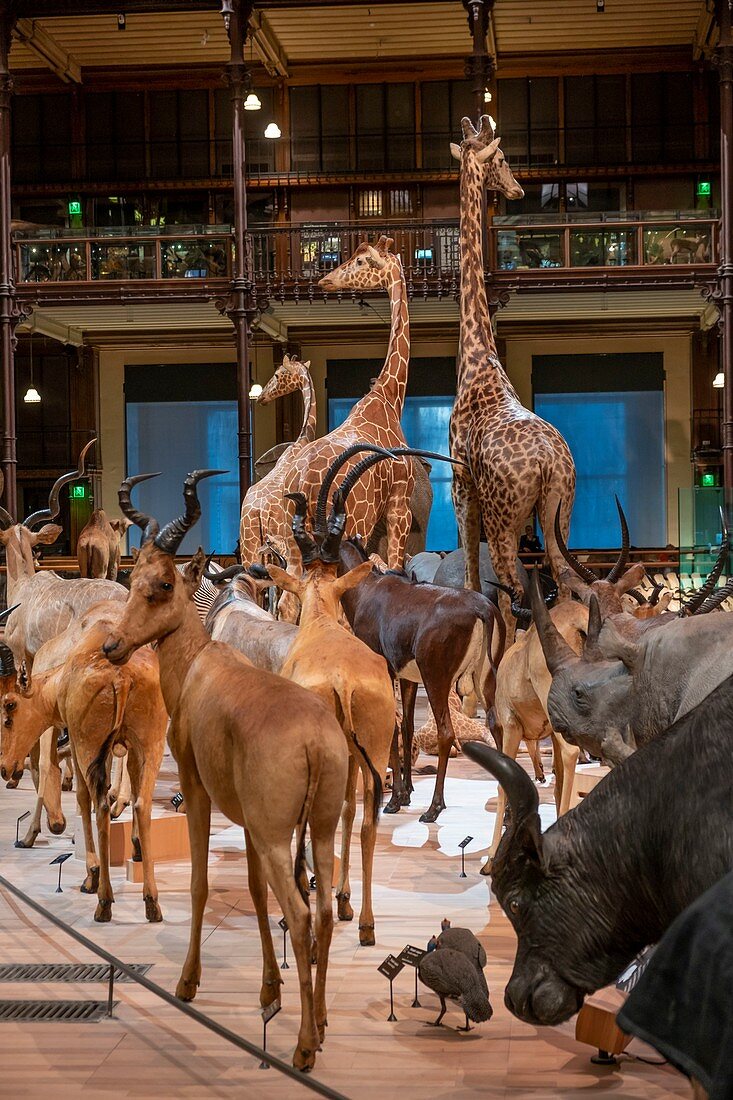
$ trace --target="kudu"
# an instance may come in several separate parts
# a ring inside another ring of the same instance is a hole
[[[267,910],[268,884],[278,900],[290,930],[300,983],[301,1025],[292,1064],[301,1069],[312,1068],[326,1028],[325,982],[333,920],[331,896],[335,833],[346,786],[348,756],[342,732],[331,711],[316,696],[293,683],[254,668],[241,653],[208,637],[191,597],[200,582],[206,558],[200,549],[191,561],[185,578],[176,570],[174,556],[185,534],[197,521],[201,512],[196,489],[197,481],[217,471],[193,471],[184,482],[185,513],[160,529],[157,521],[135,509],[130,500],[131,487],[150,474],[125,479],[119,493],[121,511],[144,531],[142,546],[132,574],[130,596],[123,616],[104,643],[103,651],[113,663],[124,663],[135,649],[157,639],[162,693],[171,719],[167,738],[178,766],[190,837],[192,917],[189,950],[175,994],[183,1000],[193,1000],[201,975],[201,934],[208,889],[207,861],[212,800],[231,821],[244,827],[250,893],[255,905],[263,951],[263,975],[259,1001],[264,1008],[279,998],[280,972],[274,951]],[[311,919],[304,859],[305,829],[309,826],[317,884],[315,936],[317,961],[315,991],[311,976]],[[291,847],[294,832],[297,840],[295,867]]]
[[[120,568],[121,552],[121,541],[130,525],[127,519],[109,519],[103,509],[96,509],[79,535],[77,543],[77,558],[81,577],[101,579],[116,580]]]
[[[81,891],[99,894],[94,920],[109,922],[114,898],[109,872],[110,808],[108,796],[109,776],[113,755],[127,753],[133,797],[134,830],[133,843],[135,857],[143,862],[143,894],[148,921],[161,921],[150,843],[151,814],[154,786],[164,751],[167,716],[160,689],[157,658],[149,646],[136,651],[124,667],[112,665],[101,653],[101,645],[124,613],[124,606],[110,600],[93,606],[80,620],[75,620],[60,637],[39,650],[39,664],[47,647],[66,654],[65,660],[38,673],[29,686],[21,676],[16,687],[6,689],[2,697],[3,724],[0,757],[0,774],[4,778],[21,773],[26,756],[48,726],[68,728],[77,778],[77,797],[84,831],[87,873]],[[96,853],[91,817],[92,800],[95,806],[101,862]]]

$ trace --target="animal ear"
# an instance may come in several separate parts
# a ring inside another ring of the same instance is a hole
[[[302,364],[305,369],[307,370],[310,368],[311,362],[309,359],[308,361],[306,361]]]
[[[560,582],[570,588],[573,593],[585,604],[588,605],[593,588],[570,570],[562,570],[560,574]]]
[[[30,538],[31,545],[34,546],[38,544],[49,545],[55,542],[63,532],[63,528],[59,525],[50,523],[43,526],[39,531],[31,533]]]
[[[140,549],[133,545],[130,549],[130,552],[132,559],[134,565],[137,561],[140,554]]]
[[[190,596],[199,588],[206,564],[207,558],[203,548],[199,547],[193,557],[184,567],[182,574],[185,586]]]
[[[667,589],[659,598],[653,610],[655,615],[661,614],[664,611],[666,611],[673,598],[674,594],[671,590]]]
[[[620,595],[625,593],[639,584],[644,580],[645,574],[645,568],[644,564],[640,562],[635,564],[628,568],[622,577],[616,582],[615,586],[617,591]]]
[[[375,247],[371,245],[367,245],[367,253],[372,263],[379,269],[384,269],[387,263],[383,256],[379,253]]]
[[[357,586],[372,572],[373,566],[371,561],[366,561],[357,566],[342,576],[336,579],[334,583],[334,589],[339,599],[340,599],[343,593]]]
[[[459,145],[455,143],[451,142],[450,145],[450,150],[452,155],[454,159],[460,161],[461,157],[461,150]]]
[[[640,650],[638,644],[626,637],[618,630],[613,620],[609,618],[605,621],[604,628],[603,655],[606,659],[619,659],[631,672],[635,668]]]
[[[284,591],[288,591],[299,597],[303,589],[303,584],[299,579],[293,576],[285,570],[275,565],[268,565],[267,570],[273,583]]]

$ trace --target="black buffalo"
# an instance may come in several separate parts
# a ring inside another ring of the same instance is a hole
[[[464,752],[494,775],[506,790],[512,817],[492,864],[492,883],[495,895],[518,935],[515,966],[505,993],[505,1003],[514,1015],[532,1024],[557,1025],[579,1011],[585,996],[612,982],[644,946],[656,942],[679,913],[733,867],[733,677],[729,677],[691,711],[613,770],[577,807],[541,833],[537,789],[519,764],[478,741],[463,744]]]

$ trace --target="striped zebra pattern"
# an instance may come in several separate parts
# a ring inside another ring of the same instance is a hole
[[[205,577],[202,577],[201,584],[194,594],[193,599],[202,622],[204,622],[213,603],[220,591]],[[211,561],[208,566],[208,571],[217,573],[223,571],[222,567],[215,562]],[[176,566],[179,572],[183,573],[186,563],[181,563]]]

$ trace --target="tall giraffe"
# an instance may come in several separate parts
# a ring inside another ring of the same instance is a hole
[[[406,285],[400,257],[392,252],[394,241],[382,235],[375,245],[361,244],[350,259],[322,278],[319,285],[328,291],[344,289],[363,291],[385,288],[389,293],[391,310],[391,333],[384,366],[368,393],[357,402],[342,425],[303,448],[290,467],[286,480],[285,492],[303,492],[312,515],[315,511],[316,500],[325,472],[336,457],[352,444],[362,442],[388,448],[407,446],[400,420],[405,398],[409,363],[410,343]],[[387,530],[387,558],[390,568],[402,568],[411,521],[410,501],[414,487],[412,461],[406,456],[393,461],[379,463],[371,467],[357,483],[351,493],[346,533],[360,536],[366,543],[378,519],[384,516]],[[290,534],[287,543],[290,568],[300,567],[300,555]],[[345,463],[337,476],[334,489],[364,455],[358,454]],[[294,507],[288,502],[290,513]]]
[[[460,332],[457,368],[457,395],[450,422],[451,457],[465,460],[469,468],[454,466],[452,492],[461,541],[466,555],[466,587],[480,591],[479,544],[482,523],[497,579],[520,594],[522,586],[515,566],[519,535],[536,506],[548,556],[557,581],[565,566],[554,536],[555,513],[560,505],[560,528],[566,540],[575,489],[575,468],[568,446],[558,430],[522,405],[499,360],[487,302],[482,248],[483,198],[487,186],[517,200],[524,194],[505,159],[490,116],[483,116],[478,133],[468,118],[461,120],[464,138],[460,146],[451,143],[451,154],[460,161]],[[507,641],[515,636],[509,596],[500,592],[500,607],[507,626]]]
[[[267,538],[276,541],[286,538],[290,520],[284,507],[283,486],[287,471],[300,450],[314,439],[316,434],[316,404],[313,385],[309,370],[310,362],[303,362],[285,355],[282,362],[264,388],[258,400],[259,404],[266,405],[297,390],[302,390],[304,405],[303,420],[299,436],[280,456],[272,469],[248,490],[242,503],[240,522],[240,552],[242,562],[248,564],[260,559],[259,551]]]

